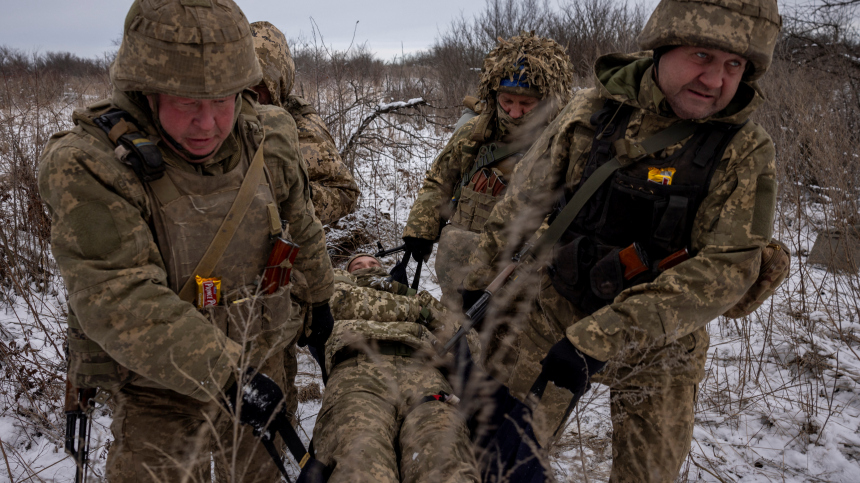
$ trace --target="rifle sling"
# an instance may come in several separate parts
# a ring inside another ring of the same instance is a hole
[[[628,166],[679,142],[694,134],[700,124],[689,122],[679,122],[672,125],[639,143],[623,142],[623,149],[627,155],[623,155],[624,162],[617,155],[597,169],[574,194],[570,200],[546,231],[535,241],[526,244],[523,251],[518,255],[518,260],[523,260],[527,257],[534,258],[545,249],[557,243],[565,232],[588,201],[614,172],[623,167]],[[616,151],[622,147],[616,142]],[[634,153],[635,157],[627,156]]]
[[[207,277],[212,273],[230,243],[255,196],[257,187],[260,183],[264,173],[264,166],[263,139],[260,144],[246,173],[236,198],[218,230],[203,256],[181,289],[178,294],[181,299],[187,302],[193,303],[195,296],[196,276]]]

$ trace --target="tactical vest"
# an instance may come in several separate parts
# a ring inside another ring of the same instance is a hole
[[[148,221],[163,259],[170,289],[178,293],[189,278],[216,234],[236,198],[252,160],[261,148],[263,130],[255,110],[246,102],[237,122],[241,126],[243,151],[238,165],[227,173],[215,176],[186,172],[163,163],[163,175],[151,180],[143,180],[150,203],[153,218]],[[283,235],[276,199],[269,173],[266,169],[261,181],[255,189],[253,198],[232,239],[215,265],[212,275],[221,279],[222,295],[220,304],[199,309],[207,318],[235,341],[248,344],[262,334],[271,340],[276,340],[290,317],[289,287],[283,287],[271,295],[257,295],[257,284],[262,274],[275,237]],[[99,387],[114,391],[132,379],[133,373],[118,364],[94,342],[87,338],[74,315],[69,313],[69,379],[78,388]],[[105,111],[94,111],[93,125],[80,124],[89,134],[100,135],[93,128]],[[140,379],[136,384],[150,386],[155,383]]]
[[[654,280],[658,274],[657,263],[662,259],[683,249],[691,250],[691,231],[698,208],[708,193],[710,182],[728,144],[742,126],[708,121],[700,125],[692,136],[679,150],[664,158],[647,157],[615,172],[588,201],[553,249],[554,257],[549,271],[555,290],[588,314],[608,304],[624,289]],[[614,142],[623,142],[633,107],[608,101],[603,109],[593,115],[590,121],[596,133],[580,182],[575,189],[565,194],[553,215],[557,215],[578,188],[602,165],[615,156]],[[636,242],[650,269],[629,280],[625,279],[618,252]]]
[[[478,242],[479,236],[493,208],[501,199],[506,191],[507,181],[514,164],[521,158],[525,150],[519,147],[494,142],[475,147],[463,147],[465,156],[474,156],[473,163],[463,163],[472,166],[463,176],[455,190],[452,200],[453,215],[449,224],[442,229],[438,245],[435,269],[445,302],[451,301],[456,305],[457,288],[466,276],[469,257]]]
[[[477,233],[481,232],[493,208],[503,196],[507,186],[507,182],[514,165],[524,154],[522,147],[505,144],[499,142],[485,143],[479,148],[463,148],[466,155],[476,153],[475,160],[470,170],[465,173],[456,188],[452,199],[453,211],[450,223],[457,228]]]

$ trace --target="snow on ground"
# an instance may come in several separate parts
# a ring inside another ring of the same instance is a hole
[[[802,219],[794,219],[788,206],[778,221],[779,236],[793,251],[792,275],[766,306],[751,316],[734,322],[721,318],[710,323],[711,343],[706,378],[701,386],[691,455],[683,471],[687,481],[730,482],[757,482],[858,481],[860,472],[860,321],[857,274],[832,274],[806,264],[806,257],[825,218],[826,206],[808,205]],[[61,343],[64,326],[64,289],[60,286],[36,286],[4,288],[0,316],[0,335],[3,377],[0,404],[0,481],[73,482],[74,466],[62,451],[65,417],[62,413],[63,364]],[[360,239],[360,247],[375,252],[375,240],[381,240],[387,248],[395,246],[426,169],[440,148],[439,135],[427,127],[407,133],[418,138],[438,140],[410,150],[395,148],[369,154],[357,167],[356,175],[363,192],[358,215],[329,229],[329,239],[349,239],[358,231],[374,231]],[[559,480],[580,479],[584,471],[594,483],[607,480],[611,463],[611,425],[606,387],[595,385],[568,421],[567,429],[551,458]],[[96,409],[91,448],[91,482],[101,479],[110,438],[108,408]],[[300,403],[297,415],[302,438],[309,442],[321,400],[310,398]],[[320,383],[319,370],[306,352],[301,352],[297,384],[301,390]],[[440,295],[433,271],[435,253],[423,270],[421,288]],[[405,136],[410,128],[388,126],[389,137]],[[400,254],[384,260],[395,264]],[[293,461],[290,472],[298,473]]]

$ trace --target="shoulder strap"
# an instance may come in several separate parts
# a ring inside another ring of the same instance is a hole
[[[143,182],[149,182],[161,178],[165,170],[164,161],[157,147],[135,124],[135,120],[128,112],[118,109],[113,109],[94,119],[93,122],[107,134],[110,140],[122,150],[117,152],[119,158],[126,164],[130,165]]]
[[[637,162],[645,157],[656,153],[691,136],[696,130],[699,124],[688,122],[680,122],[671,125],[665,129],[639,143],[634,143],[621,139],[614,144],[618,154],[609,161],[599,167],[581,186],[545,232],[535,240],[535,235],[516,256],[516,261],[523,260],[527,257],[533,258],[544,249],[555,244],[567,229],[587,202],[607,179],[618,169]]]
[[[179,298],[192,303],[194,296],[195,280],[196,276],[208,277],[214,269],[216,265],[223,255],[236,232],[255,195],[257,187],[261,182],[264,172],[264,154],[263,143],[261,142],[246,173],[236,198],[213,239],[192,273],[179,292]]]

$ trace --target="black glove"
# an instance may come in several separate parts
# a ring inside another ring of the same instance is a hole
[[[302,469],[296,483],[319,483],[328,481],[329,477],[333,473],[334,467],[330,467],[325,465],[317,459],[311,458]]]
[[[303,347],[309,345],[316,348],[323,347],[331,334],[334,326],[334,321],[329,304],[327,303],[311,308],[311,317],[310,334],[303,333],[298,341],[298,346]]]
[[[566,337],[553,345],[546,357],[541,362],[543,367],[542,372],[550,381],[554,382],[556,386],[565,388],[575,394],[584,393],[588,388],[590,377],[601,370],[607,363],[595,359],[579,351]]]
[[[312,308],[311,315],[310,335],[302,334],[298,341],[298,345],[302,347],[309,346],[309,350],[321,369],[324,385],[327,381],[327,372],[325,364],[325,345],[332,332],[334,325],[334,321],[329,304],[326,303]]]
[[[256,435],[265,435],[269,424],[280,418],[286,418],[284,395],[280,387],[269,377],[260,373],[256,373],[254,369],[249,368],[243,377],[239,419],[242,424],[250,425]],[[234,382],[225,392],[225,399],[221,402],[229,411],[234,412],[236,407],[237,395],[239,384]]]
[[[415,237],[404,237],[403,239],[407,252],[411,252],[413,258],[416,262],[420,260],[427,261],[427,260],[432,252],[434,241]]]

